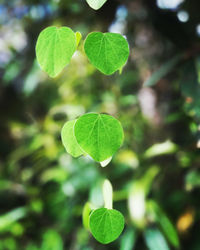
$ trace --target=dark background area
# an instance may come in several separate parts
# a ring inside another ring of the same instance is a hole
[[[30,0],[0,1],[0,250],[51,250],[96,250],[100,249],[141,250],[145,249],[156,250],[174,249],[176,236],[169,223],[176,229],[180,243],[179,249],[188,250],[200,250],[200,245],[200,198],[200,156],[199,152],[200,144],[199,122],[200,114],[200,0],[126,0],[122,1],[108,0],[100,10],[94,12],[84,0]],[[112,161],[106,168],[102,168],[90,159],[82,157],[74,159],[66,153],[61,143],[60,132],[65,122],[81,115],[87,112],[104,112],[114,116],[121,121],[125,134],[124,144],[114,156]],[[35,57],[35,46],[37,38],[42,29],[50,25],[67,26],[82,33],[83,39],[71,62],[57,78],[51,79],[40,69]],[[100,245],[83,226],[81,217],[84,204],[88,201],[95,207],[102,207],[101,184],[105,177],[111,181],[114,191],[114,207],[124,214],[126,222],[124,232],[116,241],[108,245]],[[126,36],[130,46],[130,57],[121,75],[117,72],[111,76],[106,76],[97,71],[88,61],[83,50],[83,41],[88,33],[93,31],[118,32]],[[162,211],[156,220],[151,204],[153,200]]]

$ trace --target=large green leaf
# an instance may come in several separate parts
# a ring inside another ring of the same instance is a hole
[[[111,33],[91,32],[87,37],[84,44],[84,49],[87,56],[90,62],[99,70],[103,73],[107,75],[110,75],[124,66],[128,58],[129,54],[129,46],[127,41],[122,35],[115,33]]]
[[[100,209],[94,210],[90,216],[90,223],[89,221],[90,229],[92,234],[95,238],[98,241],[103,244],[107,244],[117,239],[123,230],[124,226],[124,218],[122,214],[118,211],[113,209],[101,208]]]
[[[40,34],[37,41],[36,48],[36,55],[38,62],[43,70],[51,77],[54,77],[58,75],[62,70],[70,61],[70,60],[76,49],[76,38],[75,34],[70,28],[66,27],[57,28],[57,27],[52,26],[43,30]]]
[[[119,121],[110,115],[93,113],[89,113],[80,117],[76,122],[74,126],[74,133],[77,141],[80,146],[83,150],[85,152],[89,155],[95,160],[99,162],[103,161],[110,157],[118,150],[121,145],[123,141],[123,130],[121,125]]]
[[[78,144],[74,135],[74,125],[76,121],[77,120],[73,120],[65,123],[61,131],[61,136],[62,142],[67,152],[73,156],[73,157],[77,157],[83,154],[83,153],[79,145]]]
[[[107,0],[86,0],[90,7],[96,10],[100,9],[104,4]]]

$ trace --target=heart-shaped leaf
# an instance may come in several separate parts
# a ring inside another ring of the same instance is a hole
[[[70,28],[66,27],[57,28],[57,27],[52,26],[43,30],[40,34],[37,41],[36,46],[36,55],[38,62],[43,70],[51,77],[56,77],[69,62],[76,49],[76,38],[75,34]]]
[[[122,35],[115,33],[111,33],[91,32],[87,37],[84,44],[84,49],[87,56],[92,65],[93,65],[104,74],[109,75],[113,74],[116,71],[122,68],[125,64],[128,58],[129,54],[129,46],[127,41]]]
[[[74,120],[66,122],[61,131],[61,136],[62,142],[67,152],[73,156],[73,157],[77,157],[83,154],[83,153],[78,144],[74,135],[74,125],[76,121],[77,120]]]
[[[119,121],[110,115],[93,113],[89,113],[80,117],[76,122],[74,126],[74,133],[77,141],[82,150],[89,155],[96,161],[101,162],[107,159],[113,155],[117,151],[121,145],[123,141],[123,130],[121,125]]]
[[[86,0],[89,6],[94,9],[97,10],[101,8],[107,0]]]
[[[95,210],[91,213],[89,223],[90,229],[92,234],[96,240],[103,244],[107,244],[113,241],[119,237],[124,228],[124,218],[122,214],[118,211],[113,209],[101,208],[96,210]]]

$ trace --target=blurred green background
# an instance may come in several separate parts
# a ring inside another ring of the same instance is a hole
[[[98,11],[92,10],[84,0],[0,0],[0,164],[0,250],[96,250],[100,249],[141,250],[162,250],[169,249],[200,250],[200,152],[200,32],[200,0],[110,0]],[[50,25],[67,26],[82,33],[84,39],[90,31],[118,32],[126,36],[130,46],[130,58],[121,75],[117,73],[111,76],[105,76],[96,70],[87,60],[81,43],[71,62],[57,78],[51,79],[40,70],[35,58],[35,43],[41,30]],[[107,167],[103,168],[89,158],[72,159],[65,151],[61,143],[60,132],[64,123],[87,112],[104,112],[114,116],[121,121],[125,134],[124,144]],[[126,225],[122,235],[113,243],[106,245],[99,244],[82,225],[82,212],[84,205],[88,200],[94,207],[102,207],[101,184],[106,177],[110,180],[114,189],[114,207],[125,215]]]

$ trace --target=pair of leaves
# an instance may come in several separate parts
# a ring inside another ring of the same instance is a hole
[[[105,3],[106,2],[108,1],[106,0],[86,0],[89,6],[95,10],[97,10],[101,8]]]
[[[53,26],[45,29],[41,32],[38,38],[36,45],[36,56],[39,64],[44,71],[51,77],[56,77],[70,61],[79,43],[82,35],[78,32],[75,34],[71,29],[67,27],[63,27],[59,28]],[[129,48],[127,40],[119,34],[114,33],[110,33],[92,32],[87,37],[84,44],[84,49],[87,56],[92,65],[94,66],[104,74],[109,75],[122,68],[125,64],[128,58],[129,54]]]
[[[61,138],[64,145],[68,153],[75,157],[82,155],[88,155],[92,157],[96,161],[101,162],[107,159],[113,155],[117,151],[121,145],[123,141],[124,136],[122,127],[119,121],[110,115],[93,113],[87,113],[89,114],[82,115],[79,119],[67,122],[62,129],[61,134]]]
[[[124,228],[124,218],[122,214],[118,211],[114,209],[100,208],[95,210],[91,213],[89,220],[89,226],[92,234],[96,240],[103,244],[107,244],[117,239],[123,230]]]

